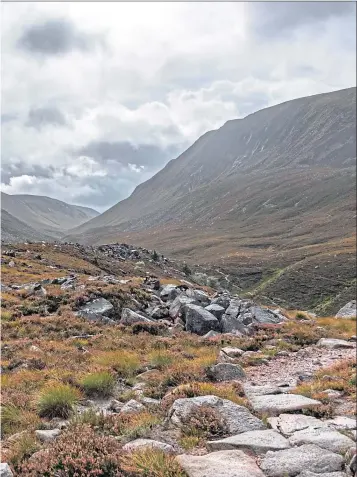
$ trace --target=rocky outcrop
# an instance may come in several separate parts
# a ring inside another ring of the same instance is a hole
[[[220,329],[219,321],[213,314],[201,307],[196,305],[188,304],[185,309],[186,318],[185,319],[186,323],[185,330],[200,335],[204,335],[211,330],[215,331],[219,331]]]
[[[357,300],[353,300],[349,302],[346,305],[340,309],[335,316],[337,318],[352,318],[357,316],[356,301]]]

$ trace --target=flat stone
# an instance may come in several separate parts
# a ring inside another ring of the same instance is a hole
[[[166,443],[154,440],[148,439],[137,439],[124,445],[123,448],[124,451],[131,452],[147,448],[152,448],[157,449],[170,454],[175,452],[173,446]]]
[[[8,464],[6,463],[0,463],[0,477],[13,477],[13,474]]]
[[[336,472],[320,473],[316,473],[308,471],[304,471],[297,476],[299,477],[347,477],[347,474],[343,472]]]
[[[277,415],[281,413],[312,408],[321,405],[321,402],[301,395],[289,394],[277,394],[275,395],[270,395],[254,396],[249,398],[252,406],[255,411],[268,413],[271,415]]]
[[[131,400],[130,400],[121,408],[120,413],[120,414],[124,414],[137,413],[141,412],[145,410],[145,406],[139,402],[133,399]]]
[[[319,428],[327,428],[327,423],[316,418],[311,416],[307,416],[302,414],[282,414],[277,417],[272,417],[268,418],[268,422],[272,427],[272,428],[277,430],[286,436],[290,436],[295,432],[305,429],[310,428],[314,429]]]
[[[314,429],[310,428],[309,428],[295,432],[289,439],[289,441],[293,446],[305,444],[315,444],[320,447],[336,453],[346,452],[350,447],[354,446],[354,441],[348,437],[335,430],[323,428]]]
[[[207,376],[214,381],[220,382],[224,381],[239,380],[244,380],[246,376],[245,372],[241,366],[237,364],[227,363],[218,363],[218,364],[211,366],[207,372]]]
[[[270,395],[281,394],[283,391],[280,387],[272,385],[253,386],[253,385],[246,384],[245,386],[244,384],[244,391],[247,397],[254,396]]]
[[[352,430],[357,429],[357,423],[356,419],[354,419],[344,416],[336,416],[335,418],[325,421],[328,425],[341,430]]]
[[[178,427],[182,426],[185,419],[198,407],[204,406],[213,408],[222,418],[225,422],[227,428],[227,432],[229,435],[241,433],[254,430],[262,430],[266,428],[262,421],[251,414],[247,408],[238,405],[229,400],[223,399],[213,395],[209,395],[190,398],[181,398],[176,400],[169,411],[169,417],[172,423]]]
[[[50,430],[36,430],[35,433],[37,438],[42,442],[49,442],[54,440],[59,436],[61,432],[60,429],[54,429]]]
[[[286,449],[290,447],[289,441],[275,430],[258,430],[256,431],[251,431],[243,433],[223,439],[214,441],[208,441],[206,444],[208,450],[212,451],[236,449],[248,449],[257,454],[263,454],[270,450],[279,450]]]
[[[245,454],[239,450],[230,450],[226,451],[220,451],[201,456],[196,456],[183,454],[176,457],[177,460],[189,477],[264,477],[264,475],[257,465],[253,458]]]
[[[306,470],[319,474],[328,472],[341,471],[343,467],[343,456],[336,454],[312,444],[308,444],[276,452],[269,451],[266,455],[261,464],[261,468],[267,477],[294,477]]]
[[[355,347],[354,343],[339,339],[327,338],[322,338],[318,341],[317,346],[321,347],[325,347],[330,349],[345,348],[355,348]]]

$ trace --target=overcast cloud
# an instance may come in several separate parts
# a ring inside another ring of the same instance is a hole
[[[102,211],[128,196],[138,184],[150,177],[183,151],[203,133],[221,126],[228,120],[245,116],[259,109],[302,96],[342,89],[356,84],[356,7],[355,2],[213,3],[2,3],[2,92],[1,96],[2,150],[2,190],[10,194],[23,193],[46,195]]]

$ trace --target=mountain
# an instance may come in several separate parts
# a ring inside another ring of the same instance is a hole
[[[35,242],[43,240],[50,240],[53,238],[40,233],[25,223],[19,220],[15,217],[3,209],[1,212],[1,240],[7,243],[15,243],[29,240]]]
[[[259,111],[244,118],[230,121],[217,130],[206,133],[178,158],[171,161],[156,175],[136,188],[132,195],[97,217],[72,230],[66,238],[87,243],[107,243],[120,240],[157,249],[184,259],[219,267],[233,275],[241,288],[252,293],[268,293],[268,299],[290,299],[295,292],[296,280],[303,280],[300,302],[312,303],[311,295],[319,294],[316,306],[320,306],[349,286],[354,275],[350,260],[354,249],[355,218],[356,114],[356,87],[343,90],[296,99]],[[342,282],[327,288],[332,295],[325,296],[320,290],[310,290],[313,282],[328,283],[324,278]],[[306,270],[310,270],[305,283]]]
[[[26,195],[11,195],[1,192],[1,199],[2,221],[2,238],[4,241],[6,236],[10,236],[14,233],[16,237],[21,237],[30,239],[30,235],[40,240],[59,239],[69,229],[79,224],[82,224],[100,213],[90,208],[73,205],[68,204],[64,202],[44,196]]]

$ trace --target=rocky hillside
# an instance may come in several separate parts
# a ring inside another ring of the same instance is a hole
[[[91,243],[109,243],[120,239],[151,248],[155,246],[166,253],[202,264],[219,266],[221,270],[234,276],[241,289],[282,303],[294,303],[298,306],[327,308],[340,293],[351,298],[355,291],[351,287],[354,278],[350,262],[354,260],[355,234],[356,88],[298,99],[256,112],[243,119],[230,121],[218,130],[209,132],[200,138],[185,152],[148,181],[138,186],[131,196],[104,213],[70,232],[69,240]],[[313,290],[317,281],[327,290],[332,276],[338,277],[327,295]],[[295,289],[304,289],[302,296],[294,296]]]
[[[66,203],[49,197],[30,195],[11,195],[1,192],[1,199],[2,223],[2,239],[8,241],[41,240],[47,240],[62,237],[67,230],[79,224],[83,223],[98,215],[98,212],[90,208],[72,205]],[[20,226],[19,221],[27,225],[25,226]],[[30,237],[36,236],[36,239]]]
[[[2,284],[1,288],[2,348],[1,352],[2,404],[1,414],[2,461],[0,472],[3,477],[77,476],[130,477],[319,477],[344,477],[356,475],[355,438],[356,301],[349,303],[334,317],[318,318],[311,314],[281,308],[270,309],[222,289],[197,285],[187,278],[187,267],[154,251],[123,244],[96,246],[42,243],[3,246],[1,260]]]

